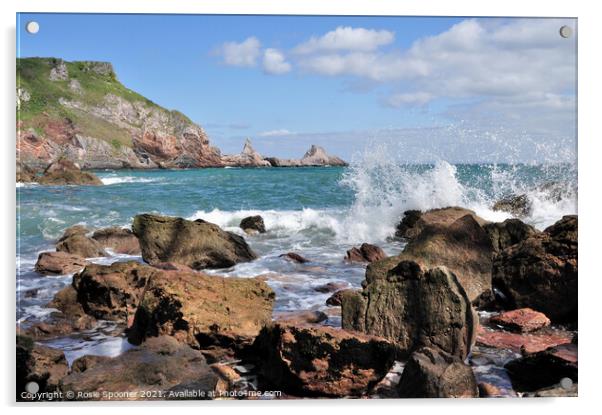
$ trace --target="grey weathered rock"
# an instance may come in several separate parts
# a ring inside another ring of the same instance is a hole
[[[531,211],[532,207],[532,202],[526,194],[522,194],[520,195],[510,195],[503,198],[498,201],[493,205],[492,209],[496,211],[504,211],[510,213],[515,216],[520,217],[524,217],[529,215]]]
[[[266,230],[263,218],[259,215],[255,215],[257,216],[252,216],[242,219],[239,226],[246,232],[249,233],[249,231],[254,231],[265,234]]]
[[[228,155],[222,156],[222,161],[226,166],[247,167],[269,167],[271,166],[270,162],[264,159],[252,146],[251,141],[247,138],[244,145],[243,149],[241,153],[236,155]]]
[[[201,220],[190,221],[185,219],[148,214],[135,216],[132,228],[133,232],[139,240],[143,259],[150,264],[166,262],[172,262],[186,265],[194,269],[215,268],[224,268],[232,266],[240,262],[246,262],[255,259],[256,255],[242,237],[233,233],[224,231],[217,225]]]
[[[476,380],[472,368],[456,356],[451,355],[435,348],[425,347],[414,352],[410,357],[404,368],[398,387],[400,397],[405,398],[470,398],[479,396]]]
[[[396,342],[401,352],[406,355],[423,346],[432,346],[464,359],[475,341],[478,320],[464,289],[454,274],[444,267],[425,269],[416,262],[403,260],[383,276],[369,279],[362,292],[347,290],[342,295],[342,328],[381,336]]]
[[[320,146],[312,145],[310,149],[305,154],[302,159],[284,159],[273,157],[267,157],[266,159],[273,167],[296,167],[319,166],[347,166],[348,164],[343,160],[338,157],[328,155],[324,149]]]
[[[483,227],[491,239],[493,248],[496,253],[501,251],[512,245],[516,244],[539,232],[536,229],[529,225],[524,223],[518,219],[508,219],[500,223],[489,223],[484,225]]]

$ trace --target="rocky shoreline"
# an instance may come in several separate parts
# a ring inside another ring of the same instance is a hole
[[[275,294],[262,275],[254,278],[224,277],[207,272],[212,268],[222,268],[256,259],[252,240],[266,230],[261,216],[242,219],[246,239],[206,221],[142,214],[135,217],[131,229],[108,228],[92,231],[80,226],[68,228],[56,244],[56,252],[41,252],[35,270],[48,276],[74,273],[71,285],[58,292],[48,306],[57,309],[48,322],[25,321],[17,326],[17,392],[32,380],[40,384],[40,392],[58,392],[81,399],[175,399],[256,398],[250,391],[280,391],[274,398],[334,397],[441,398],[445,397],[576,396],[578,383],[577,326],[577,216],[566,216],[541,232],[515,218],[498,223],[488,222],[461,206],[403,213],[396,236],[407,242],[402,253],[389,257],[378,247],[367,243],[341,254],[341,261],[368,264],[361,290],[332,284],[319,287],[320,293],[331,293],[329,312],[341,311],[341,327],[327,327],[321,323],[328,317],[320,312],[274,313]],[[82,356],[69,365],[62,351],[42,345],[46,340],[75,333],[83,333],[106,321],[115,323],[114,335],[126,337],[134,347],[116,357]],[[92,264],[88,258],[106,255],[106,249],[140,255],[143,261],[116,262],[110,265]],[[303,252],[283,253],[281,260],[301,264],[307,261]],[[491,379],[497,375],[509,380],[506,390]],[[191,390],[204,390],[203,396],[190,396]],[[109,395],[119,390],[124,396]]]

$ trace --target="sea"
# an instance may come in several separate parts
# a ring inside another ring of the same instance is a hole
[[[135,214],[154,213],[212,222],[227,230],[244,236],[259,258],[255,261],[209,272],[217,275],[243,277],[264,276],[276,293],[275,312],[307,310],[325,311],[328,316],[325,325],[340,326],[340,315],[324,303],[330,294],[315,290],[331,281],[351,288],[359,288],[364,277],[365,264],[348,264],[343,260],[347,250],[364,242],[375,243],[391,255],[401,252],[405,244],[394,237],[395,227],[406,210],[461,206],[471,209],[489,221],[502,221],[510,217],[509,213],[491,210],[495,201],[510,194],[527,194],[532,202],[531,214],[523,220],[542,230],[565,215],[577,213],[577,167],[571,163],[541,164],[505,164],[501,163],[453,164],[445,161],[423,164],[406,164],[380,157],[368,157],[348,167],[264,168],[217,168],[182,170],[107,170],[95,171],[105,186],[42,186],[24,183],[17,183],[17,265],[16,276],[17,324],[42,321],[55,310],[45,307],[59,289],[71,283],[72,275],[41,276],[33,269],[39,253],[54,249],[56,241],[67,227],[80,223],[92,230],[113,225],[129,227]],[[62,349],[70,362],[83,354],[117,355],[131,347],[124,337],[111,335],[113,324],[106,322],[90,332],[47,341],[47,345]],[[248,236],[239,228],[240,220],[250,215],[262,215],[267,233]],[[130,260],[142,261],[141,257],[110,253],[111,257],[90,259],[101,264]],[[283,260],[279,255],[293,251],[311,260],[304,265]]]

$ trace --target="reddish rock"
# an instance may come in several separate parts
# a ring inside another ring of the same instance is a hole
[[[292,252],[291,252],[284,254],[280,255],[280,257],[293,262],[300,263],[305,263],[309,262],[309,260],[296,253]]]
[[[528,308],[521,309],[504,312],[496,316],[490,318],[490,323],[512,331],[522,332],[524,333],[531,332],[550,325],[550,321],[544,314]]]
[[[340,290],[336,292],[326,300],[326,305],[333,306],[341,306],[342,302],[342,299],[346,292],[355,292],[357,293],[361,291],[354,289],[343,289],[345,290]]]
[[[77,225],[67,229],[56,245],[56,250],[80,256],[84,258],[99,257],[103,257],[107,255],[100,243],[93,239],[86,236],[87,229],[81,225]]]
[[[21,401],[26,399],[21,397],[21,393],[25,391],[25,385],[29,382],[35,382],[38,384],[40,393],[47,392],[58,392],[61,379],[67,375],[69,368],[63,352],[59,350],[35,344],[31,338],[17,335],[16,340],[16,386],[17,400]]]
[[[349,284],[345,282],[330,282],[328,283],[314,288],[315,291],[322,293],[326,293],[335,292],[342,289],[346,288]]]
[[[577,345],[568,343],[549,348],[542,351],[519,358],[508,363],[504,366],[510,376],[514,388],[519,391],[532,391],[556,385],[564,378],[569,378],[573,383],[577,383],[578,379],[578,360]]]
[[[386,253],[379,247],[377,246],[366,243],[364,243],[358,248],[354,247],[346,252],[345,261],[352,262],[366,262],[370,263],[376,261],[381,260],[387,257]]]
[[[322,396],[339,397],[364,395],[386,375],[394,363],[395,346],[379,337],[369,336],[328,327],[296,326],[283,323],[274,323],[263,328],[254,343],[260,372],[272,387],[292,394],[306,396]]]
[[[477,344],[484,346],[502,349],[509,349],[516,352],[533,353],[543,350],[549,347],[571,342],[571,337],[570,333],[554,333],[526,334],[512,333],[504,331],[495,331],[480,327],[476,340]]]
[[[60,275],[71,274],[79,271],[87,265],[88,263],[83,257],[65,252],[41,252],[35,265],[35,271],[41,274],[48,275]]]
[[[110,227],[95,231],[92,236],[92,238],[100,243],[103,247],[112,249],[114,252],[123,254],[138,255],[141,253],[140,246],[137,238],[130,229],[127,229],[119,227]]]
[[[324,313],[320,311],[305,310],[305,311],[273,312],[274,320],[282,322],[286,322],[292,324],[300,325],[307,324],[317,324],[327,320],[328,316]]]

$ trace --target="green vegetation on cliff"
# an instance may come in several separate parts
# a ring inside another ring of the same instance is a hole
[[[56,126],[73,126],[79,133],[104,140],[117,149],[124,145],[132,147],[131,135],[128,130],[105,119],[73,106],[62,105],[61,101],[76,102],[84,108],[103,108],[107,95],[113,95],[129,102],[141,104],[150,109],[155,109],[169,113],[170,118],[178,118],[187,123],[192,123],[186,116],[176,111],[169,111],[159,106],[148,99],[124,86],[117,78],[110,63],[83,61],[68,62],[55,58],[17,58],[18,118],[23,130],[32,129],[39,135],[43,135]]]

